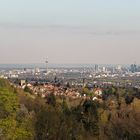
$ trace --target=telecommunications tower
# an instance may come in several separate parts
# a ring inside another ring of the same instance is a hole
[[[48,72],[48,60],[47,58],[45,62],[46,64],[46,75]]]

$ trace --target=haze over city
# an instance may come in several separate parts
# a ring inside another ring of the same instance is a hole
[[[50,63],[54,63],[58,64],[63,63],[68,64],[73,63],[77,63],[120,64],[128,64],[133,63],[136,61],[139,65],[140,61],[140,54],[139,56],[140,48],[140,11],[139,4],[140,6],[140,1],[136,0],[119,0],[115,1],[107,0],[108,1],[100,0],[69,0],[71,1],[63,0],[51,0],[53,1],[45,0],[38,1],[32,0],[28,1],[28,0],[21,1],[17,0],[5,0],[0,2],[0,63],[42,63],[48,57]]]
[[[140,46],[140,0],[0,0],[0,140],[140,140]]]

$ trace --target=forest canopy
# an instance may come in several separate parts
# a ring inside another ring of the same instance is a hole
[[[139,120],[140,116],[140,109],[139,90],[131,89],[115,88],[115,87],[104,89],[104,102],[100,103],[96,101],[79,99],[73,101],[67,98],[61,98],[55,97],[53,93],[52,93],[44,99],[40,97],[33,95],[20,89],[16,88],[12,85],[6,80],[0,79],[0,139],[3,140],[122,140],[140,140],[140,124]],[[74,107],[73,102],[77,102]]]

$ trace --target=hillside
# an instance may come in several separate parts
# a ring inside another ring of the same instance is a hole
[[[30,122],[30,118],[33,117],[29,114],[24,105],[22,105],[19,101],[19,99],[16,93],[16,90],[11,86],[10,85],[7,80],[0,79],[0,139],[3,140],[28,139],[33,139],[34,132],[31,127]]]
[[[122,94],[124,92],[120,89],[117,93],[122,96],[117,96],[112,95],[106,100],[102,103],[96,102],[89,100],[77,100],[72,101],[68,99],[62,98],[57,98],[51,93],[47,98],[43,99],[42,98],[33,96],[28,93],[26,93],[20,89],[16,89],[6,80],[0,79],[0,140],[140,140],[140,124],[139,120],[140,116],[140,99],[135,98],[132,103],[127,104]],[[114,99],[112,103],[111,99]]]

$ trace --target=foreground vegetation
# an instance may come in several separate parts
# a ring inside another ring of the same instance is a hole
[[[73,100],[66,98],[62,97],[56,98],[52,92],[45,100],[39,97],[35,97],[28,93],[26,93],[20,89],[16,89],[5,80],[1,79],[0,82],[0,140],[140,140],[140,120],[139,122],[140,115],[140,102],[139,98],[140,93],[138,89],[129,88],[131,89],[109,87],[104,89],[103,98],[104,100],[101,102],[89,100],[85,100],[79,99]]]

